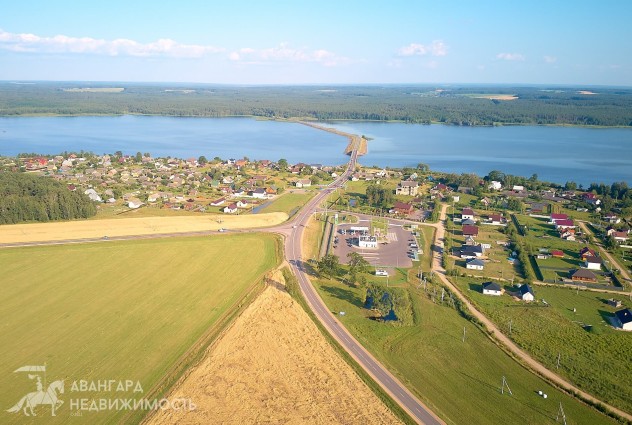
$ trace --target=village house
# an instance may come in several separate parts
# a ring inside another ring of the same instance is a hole
[[[480,245],[462,245],[460,249],[460,258],[465,259],[472,259],[482,257],[484,253],[484,248]]]
[[[553,250],[552,249],[551,254],[554,258],[564,258],[565,255],[563,251],[559,250]]]
[[[594,206],[598,206],[601,202],[594,193],[585,193],[582,195],[582,199],[589,204]]]
[[[417,181],[401,181],[396,188],[396,194],[400,195],[415,196],[418,194],[419,185]]]
[[[611,235],[614,239],[617,242],[621,244],[626,242],[628,238],[628,233],[624,231],[616,231],[611,234]]]
[[[482,284],[482,293],[485,295],[499,296],[502,295],[502,291],[501,287],[497,283],[489,281]]]
[[[573,282],[582,282],[597,283],[597,277],[591,270],[581,268],[570,272],[570,277]]]
[[[547,204],[539,202],[533,202],[532,204],[531,202],[529,209],[531,214],[542,214],[545,210],[547,208]]]
[[[555,221],[555,226],[556,230],[565,229],[573,229],[576,227],[573,220],[571,219],[560,219]]]
[[[567,214],[557,213],[553,213],[550,215],[550,219],[549,223],[551,224],[555,224],[557,220],[568,220],[568,216]]]
[[[490,181],[492,182],[488,185],[488,189],[497,191],[502,189],[502,185],[501,182],[497,181]]]
[[[249,191],[249,196],[253,197],[254,198],[263,199],[267,198],[267,194],[266,189],[262,188],[258,188],[254,190],[250,192]]]
[[[535,296],[533,291],[531,287],[527,284],[523,284],[519,289],[519,296],[521,300],[529,302],[535,300]]]
[[[223,212],[225,213],[232,214],[237,212],[238,210],[238,208],[236,204],[235,203],[231,203],[231,204],[223,208]]]
[[[295,186],[298,188],[310,187],[311,185],[311,180],[309,179],[300,179],[295,182]]]
[[[220,198],[210,202],[210,205],[213,206],[219,206],[225,203],[226,199],[227,198],[221,197],[223,198]]]
[[[607,300],[607,304],[612,307],[618,308],[621,307],[622,303],[621,301],[613,298]]]
[[[448,192],[452,190],[449,187],[442,183],[439,183],[432,188],[431,191],[436,192]]]
[[[475,215],[474,211],[470,208],[463,208],[461,216],[462,221],[463,220],[468,220],[466,219],[474,220]]]
[[[584,268],[591,270],[600,270],[601,268],[602,262],[601,258],[594,256],[588,256],[590,257],[586,257],[584,264]]]
[[[632,331],[632,311],[628,308],[624,308],[626,309],[619,310],[615,312],[615,322],[617,326],[622,329],[628,331]]]
[[[579,253],[581,260],[584,261],[589,257],[596,257],[597,255],[596,251],[588,247],[585,247],[581,249]]]
[[[479,230],[477,226],[471,225],[465,224],[467,225],[463,225],[462,232],[464,236],[470,236],[474,237],[478,236]]]
[[[497,225],[501,225],[505,223],[506,221],[502,215],[500,214],[489,214],[487,220],[486,224]]]
[[[611,224],[617,224],[621,222],[621,219],[618,217],[613,213],[607,213],[604,217],[604,221],[605,221]]]
[[[473,258],[475,259],[470,259],[466,261],[466,269],[477,270],[484,270],[484,267],[485,263],[481,260],[477,258]]]
[[[405,203],[399,202],[395,202],[393,209],[389,210],[389,213],[393,213],[403,215],[405,216],[412,213],[414,210],[412,204]]]

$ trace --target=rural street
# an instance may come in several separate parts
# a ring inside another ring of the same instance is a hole
[[[629,282],[632,282],[630,275],[627,270],[627,267],[620,265],[615,258],[610,255],[604,248],[602,243],[598,242],[596,244],[602,256],[608,259],[613,269],[619,269],[622,277]],[[578,221],[578,223],[584,233],[588,235],[593,235],[592,230],[591,232],[584,221]]]

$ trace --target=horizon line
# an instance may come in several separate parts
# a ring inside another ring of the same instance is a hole
[[[396,83],[392,82],[352,83],[236,83],[202,82],[164,81],[135,81],[113,80],[51,80],[29,79],[6,79],[0,81],[0,83],[15,84],[58,83],[80,83],[103,84],[130,84],[153,85],[187,85],[210,86],[267,87],[299,87],[322,86],[353,87],[351,86],[439,86],[443,87],[456,86],[478,86],[497,87],[501,86],[508,87],[566,87],[570,88],[589,87],[614,88],[632,89],[632,85],[586,84],[564,83],[500,83],[448,82],[406,82]]]

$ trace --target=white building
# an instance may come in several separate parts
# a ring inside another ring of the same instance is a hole
[[[466,261],[466,267],[467,269],[476,270],[483,270],[484,268],[484,263],[481,259],[473,258],[475,259],[470,259]]]
[[[359,247],[362,248],[378,248],[377,237],[373,236],[359,236]]]
[[[502,189],[502,185],[500,182],[496,181],[491,181],[491,182],[488,187],[489,189],[494,190],[500,190]]]
[[[599,257],[591,256],[587,256],[585,260],[585,262],[584,267],[591,270],[600,270],[601,268],[602,261]]]
[[[502,293],[501,287],[496,283],[491,281],[489,282],[483,283],[482,288],[483,294],[486,295],[500,296]]]
[[[632,331],[632,313],[630,309],[626,307],[626,309],[615,311],[615,321],[618,327],[624,330]]]

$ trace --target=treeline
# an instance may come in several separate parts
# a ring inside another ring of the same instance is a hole
[[[45,222],[55,220],[65,220],[91,217],[96,214],[96,207],[88,197],[80,193],[70,191],[64,184],[48,178],[44,178],[23,173],[2,172],[0,176],[0,224],[13,224],[22,222],[33,221]]]
[[[39,83],[31,85],[0,83],[0,116],[40,114],[75,115],[134,114],[204,117],[250,116],[274,118],[312,118],[322,120],[396,120],[413,123],[441,123],[469,126],[508,124],[532,125],[537,124],[605,126],[632,126],[632,89],[599,88],[596,95],[579,94],[579,88],[505,87],[443,87],[438,91],[436,86],[289,86],[245,87],[205,85],[125,85],[125,90],[119,93],[89,92],[69,92],[64,89],[80,87],[85,83]],[[492,100],[478,97],[493,94],[515,95],[518,99],[507,101]],[[91,84],[92,88],[106,85]],[[186,89],[193,92],[176,91]]]

